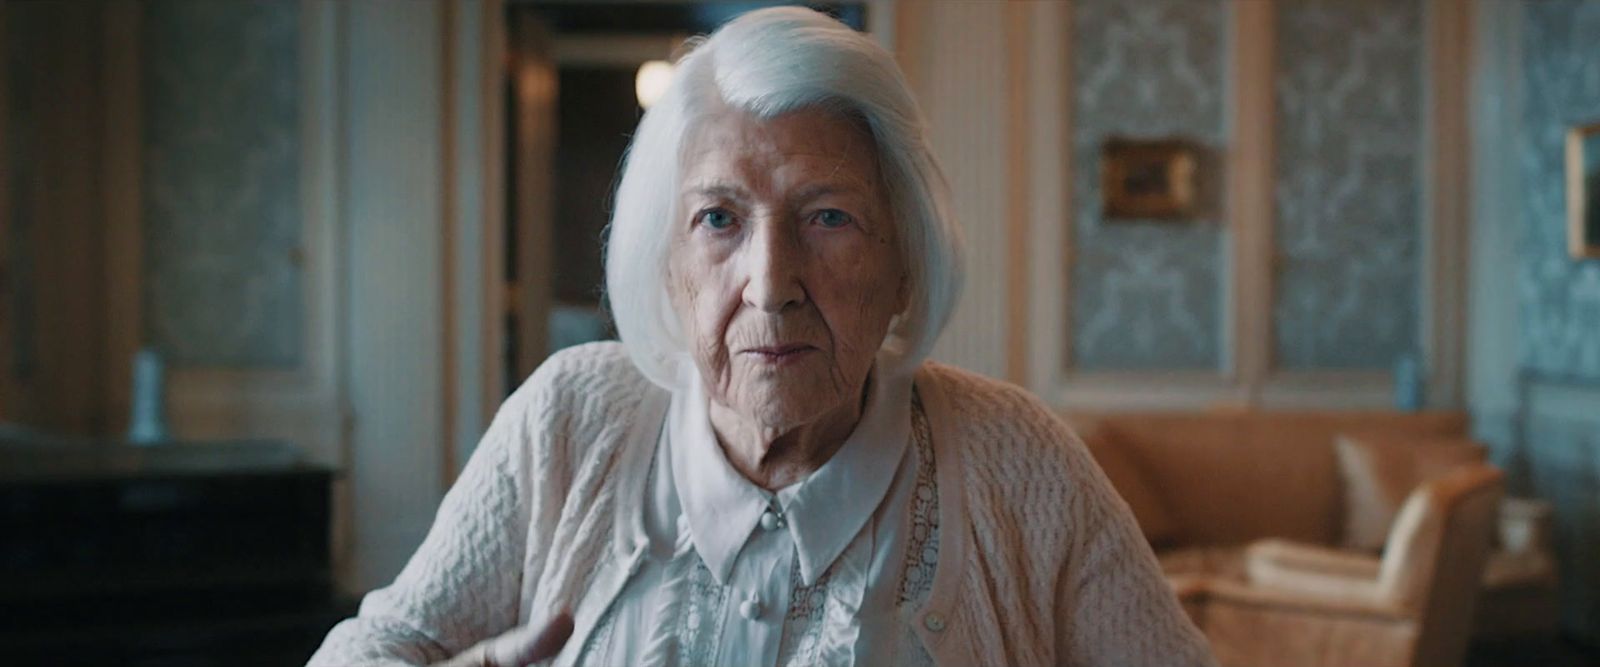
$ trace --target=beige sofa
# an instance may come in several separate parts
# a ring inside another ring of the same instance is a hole
[[[1068,415],[1117,489],[1129,503],[1186,610],[1207,633],[1225,665],[1368,665],[1451,664],[1447,657],[1466,645],[1466,630],[1448,630],[1453,621],[1437,609],[1470,610],[1476,597],[1487,611],[1479,622],[1501,615],[1530,620],[1525,626],[1553,627],[1554,575],[1548,548],[1545,510],[1539,504],[1517,501],[1499,504],[1500,475],[1482,462],[1481,448],[1448,470],[1468,469],[1473,483],[1409,488],[1398,515],[1378,536],[1383,553],[1350,547],[1345,537],[1352,529],[1345,507],[1366,488],[1346,478],[1348,447],[1334,444],[1342,437],[1378,434],[1376,450],[1464,438],[1466,417],[1458,413],[1312,412],[1229,412]],[[1482,554],[1460,553],[1458,544],[1440,552],[1443,542],[1472,540],[1472,511],[1484,505],[1483,497],[1496,498],[1487,521],[1499,546]],[[1425,629],[1448,629],[1444,648]]]

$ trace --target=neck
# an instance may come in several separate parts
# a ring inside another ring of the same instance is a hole
[[[869,380],[859,392],[860,400],[846,400],[816,420],[801,425],[777,426],[761,423],[713,401],[709,407],[710,422],[724,454],[736,470],[753,483],[769,491],[774,491],[801,481],[828,461],[840,448],[858,423],[863,412]]]

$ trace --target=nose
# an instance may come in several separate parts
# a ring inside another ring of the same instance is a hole
[[[804,302],[807,297],[799,275],[802,261],[800,244],[792,231],[770,221],[762,221],[770,224],[757,224],[745,257],[747,279],[743,293],[743,300],[747,306],[769,313],[778,313]]]

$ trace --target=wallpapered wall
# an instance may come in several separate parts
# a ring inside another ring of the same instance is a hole
[[[1417,346],[1421,145],[1422,141],[1423,24],[1420,2],[1294,2],[1281,4],[1277,12],[1275,98],[1277,104],[1275,214],[1275,242],[1282,261],[1274,287],[1275,359],[1284,368],[1386,368]]]
[[[1072,145],[1074,170],[1074,219],[1071,282],[1073,365],[1085,370],[1132,369],[1219,369],[1222,360],[1226,232],[1214,219],[1179,223],[1145,221],[1107,223],[1101,216],[1098,160],[1101,144],[1111,136],[1149,138],[1180,136],[1216,149],[1225,142],[1226,5],[1220,0],[1166,0],[1132,3],[1115,0],[1089,0],[1074,4]]]
[[[1524,71],[1523,133],[1519,158],[1525,198],[1521,266],[1517,274],[1524,325],[1521,349],[1522,364],[1529,370],[1547,376],[1600,381],[1600,261],[1573,262],[1567,252],[1564,164],[1564,134],[1575,124],[1600,122],[1600,47],[1596,47],[1596,35],[1600,35],[1600,3],[1592,2],[1544,2],[1527,4],[1522,42]]]
[[[304,310],[300,261],[299,4],[294,2],[215,3],[204,0],[153,0],[143,4],[142,48],[144,299],[144,335],[176,365],[250,367],[294,366],[300,361]]]
[[[1385,369],[1419,345],[1418,303],[1424,29],[1420,2],[1286,2],[1277,13],[1275,96],[1277,121],[1275,209],[1277,258],[1229,258],[1226,205],[1202,219],[1175,224],[1147,221],[1107,222],[1100,212],[1099,150],[1106,138],[1179,136],[1193,140],[1224,157],[1228,142],[1226,102],[1230,85],[1261,85],[1228,81],[1230,2],[1171,0],[1133,3],[1093,0],[1076,3],[1074,12],[1072,137],[1075,217],[1071,273],[1072,365],[1081,370],[1218,369],[1225,358],[1226,304],[1231,268],[1241,262],[1275,262],[1274,350],[1277,366],[1294,369]],[[1223,170],[1226,160],[1213,160],[1205,168]]]
[[[1593,407],[1600,405],[1600,260],[1575,261],[1567,255],[1563,135],[1571,125],[1600,121],[1600,52],[1594,37],[1600,34],[1600,2],[1562,1],[1524,3],[1521,30],[1521,118],[1516,157],[1521,178],[1519,265],[1516,276],[1518,305],[1521,315],[1519,356],[1523,374],[1520,441],[1523,491],[1553,501],[1563,585],[1565,623],[1593,642],[1600,642],[1600,416]]]

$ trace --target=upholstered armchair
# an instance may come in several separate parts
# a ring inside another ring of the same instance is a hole
[[[1502,492],[1502,473],[1491,466],[1473,463],[1420,486],[1408,496],[1391,528],[1381,558],[1282,540],[1259,540],[1246,549],[1243,578],[1211,580],[1205,588],[1199,620],[1222,664],[1231,667],[1322,667],[1448,667],[1460,664],[1469,641],[1474,606],[1497,523]]]

